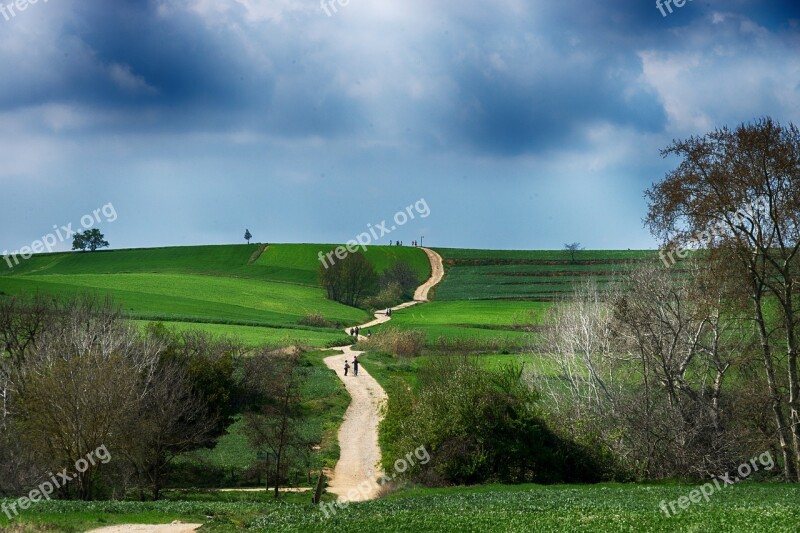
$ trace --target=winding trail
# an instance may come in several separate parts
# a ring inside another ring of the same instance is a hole
[[[380,384],[360,365],[358,377],[352,375],[344,376],[344,360],[352,362],[354,356],[360,356],[362,352],[355,351],[349,346],[340,346],[332,349],[341,350],[343,354],[327,357],[324,362],[343,382],[352,400],[346,412],[338,434],[340,446],[340,458],[336,465],[327,491],[337,495],[340,502],[369,500],[376,497],[379,486],[376,481],[381,475],[381,454],[378,442],[378,427],[383,415],[383,411],[387,396]],[[429,291],[441,281],[444,275],[442,258],[435,252],[426,248],[422,248],[428,256],[431,266],[432,276],[415,291],[414,300],[392,308],[392,310],[400,310],[428,301]],[[375,313],[375,320],[359,326],[363,329],[387,322],[392,318],[385,316],[384,312]]]
[[[338,495],[340,501],[362,501],[374,498],[379,487],[377,481],[381,473],[381,454],[378,442],[378,427],[383,415],[383,409],[387,397],[385,392],[375,379],[361,366],[358,376],[344,376],[343,367],[345,359],[352,362],[353,356],[362,354],[348,346],[334,348],[343,354],[327,357],[325,362],[341,379],[352,398],[339,431],[340,456],[327,491]],[[93,530],[88,533],[193,533],[203,524],[185,524],[177,521],[167,525],[155,525],[127,524],[111,526]],[[428,301],[429,291],[442,280],[444,273],[442,258],[430,249],[422,248],[430,259],[432,276],[415,291],[414,300],[392,308],[394,310],[401,310]],[[374,314],[376,319],[360,327],[365,329],[391,320],[383,312]]]

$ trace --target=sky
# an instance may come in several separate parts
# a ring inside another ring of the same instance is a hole
[[[14,252],[45,237],[54,251],[71,249],[68,228],[99,227],[113,248],[242,243],[246,227],[257,242],[343,243],[384,222],[390,231],[372,244],[419,240],[429,246],[510,249],[558,249],[577,241],[589,249],[645,249],[659,246],[641,222],[648,208],[642,194],[678,163],[659,154],[671,141],[770,116],[784,124],[800,121],[800,2],[769,0],[688,0],[681,6],[645,0],[401,0],[38,0],[0,0],[0,252]]]

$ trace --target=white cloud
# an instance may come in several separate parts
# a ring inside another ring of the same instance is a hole
[[[111,79],[119,88],[128,93],[138,95],[153,95],[158,94],[158,90],[147,83],[144,77],[136,74],[132,72],[132,68],[128,65],[118,64],[114,63],[108,67],[108,72]]]

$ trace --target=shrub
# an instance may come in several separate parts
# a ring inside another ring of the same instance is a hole
[[[333,328],[337,326],[329,321],[319,312],[314,313],[306,314],[299,322],[300,325],[315,327],[326,328]]]
[[[372,309],[382,309],[394,306],[403,302],[403,293],[402,289],[398,283],[392,283],[387,286],[381,288],[377,295],[365,299],[365,307]]]
[[[536,482],[545,483],[598,481],[601,475],[591,454],[582,447],[556,435],[541,418],[537,409],[538,395],[522,378],[522,367],[510,365],[496,371],[485,371],[475,357],[437,357],[420,372],[418,391],[402,391],[389,398],[387,419],[382,426],[383,441],[388,449],[383,458],[389,462],[420,446],[426,446],[432,460],[426,466],[415,465],[410,473],[420,478],[425,471],[427,480],[439,479],[448,484],[469,484],[490,482],[511,483]]]
[[[426,344],[427,338],[424,332],[417,330],[400,330],[396,328],[389,328],[374,334],[370,339],[364,342],[368,350],[374,350],[391,354],[403,357],[412,357],[420,355]]]

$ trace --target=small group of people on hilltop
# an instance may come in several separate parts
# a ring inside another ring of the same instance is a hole
[[[385,316],[390,317],[392,316],[392,310],[391,308],[387,308],[385,312]]]
[[[354,327],[350,329],[350,335],[353,336],[358,337],[360,332],[360,327]]]
[[[352,365],[353,367],[353,375],[357,377],[358,373],[359,366],[358,355],[354,356]],[[349,362],[345,358],[344,369],[344,375],[347,376],[350,368]]]
[[[394,245],[395,246],[403,246],[403,241],[397,240],[399,241],[396,241],[390,240],[390,246]],[[414,240],[413,242],[412,240],[412,246],[415,247],[419,247],[420,245],[418,241]]]

